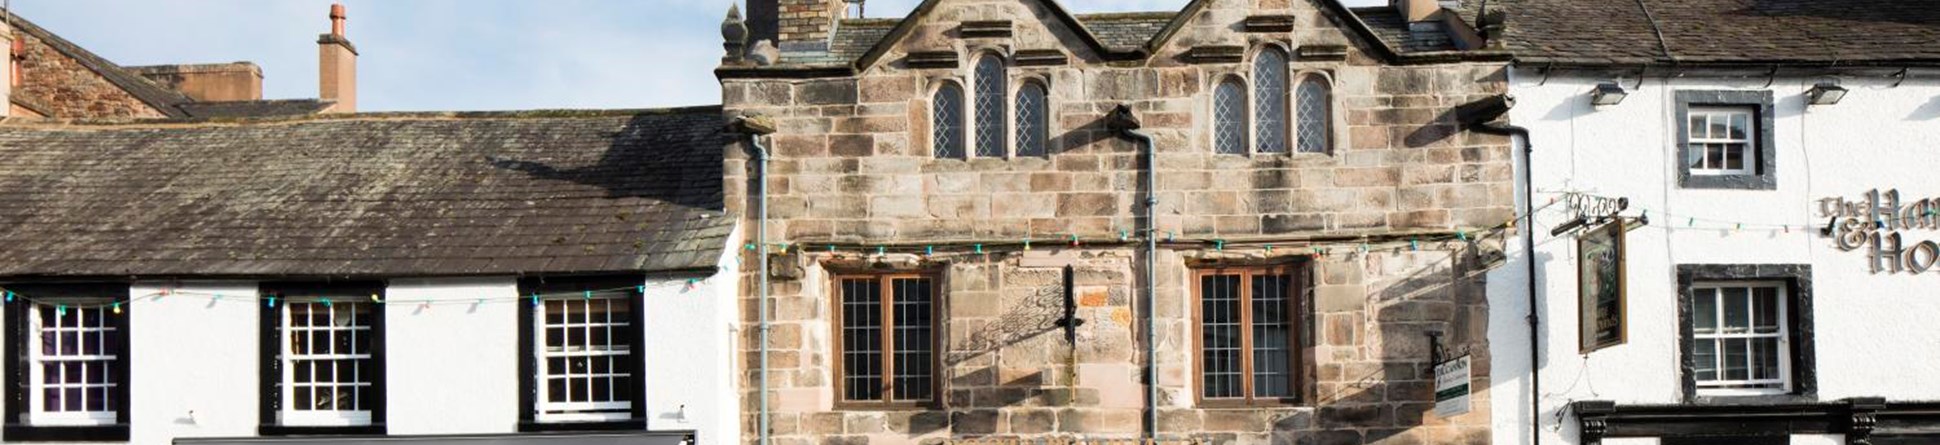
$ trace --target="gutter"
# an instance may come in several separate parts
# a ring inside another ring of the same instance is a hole
[[[1499,122],[1515,104],[1514,96],[1500,95],[1459,106],[1456,111],[1460,122],[1471,131],[1487,134],[1511,136],[1512,145],[1516,136],[1521,136],[1523,149],[1519,170],[1522,176],[1522,215],[1518,218],[1525,256],[1528,313],[1526,319],[1529,329],[1530,388],[1531,444],[1542,445],[1540,374],[1540,325],[1541,315],[1538,309],[1537,266],[1534,248],[1534,211],[1532,159],[1533,143],[1527,128]]]
[[[1143,328],[1146,362],[1144,371],[1146,394],[1144,440],[1148,443],[1156,443],[1158,427],[1155,318],[1156,312],[1156,257],[1157,253],[1156,208],[1158,202],[1156,186],[1156,149],[1154,139],[1151,135],[1138,131],[1142,126],[1128,104],[1120,105],[1111,112],[1106,125],[1121,136],[1139,141],[1143,147],[1145,170],[1144,186],[1146,194],[1144,210],[1145,227],[1144,264],[1145,284],[1144,288],[1145,306],[1148,312],[1144,318]]]
[[[768,206],[767,174],[770,156],[767,147],[762,144],[761,137],[776,132],[776,127],[764,118],[743,116],[735,118],[730,126],[730,130],[746,135],[749,145],[757,159],[757,168],[752,182],[758,186],[756,243],[758,254],[758,286],[756,303],[758,307],[758,394],[759,404],[757,422],[758,445],[769,445],[771,441],[771,421],[769,389],[769,337],[771,329],[768,300],[770,294],[769,283],[770,269],[767,236]]]

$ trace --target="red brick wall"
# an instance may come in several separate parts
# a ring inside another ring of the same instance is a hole
[[[53,49],[34,36],[26,33],[16,33],[18,37],[25,39],[26,56],[23,62],[23,82],[12,94],[25,96],[43,107],[52,117],[61,118],[111,117],[165,117],[165,115],[114,84],[104,77],[73,59]]]

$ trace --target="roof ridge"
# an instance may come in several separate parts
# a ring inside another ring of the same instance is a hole
[[[1074,13],[1073,15],[1081,20],[1086,19],[1101,20],[1124,19],[1163,19],[1175,17],[1180,13],[1177,11],[1131,11],[1129,12],[1108,12],[1086,13]]]
[[[0,128],[45,127],[131,128],[195,127],[202,126],[238,126],[256,124],[292,124],[339,121],[388,121],[424,120],[513,119],[560,119],[703,114],[720,114],[724,108],[720,104],[694,106],[629,109],[546,109],[479,111],[414,111],[310,114],[289,116],[275,116],[180,118],[30,118],[18,117],[0,118]]]

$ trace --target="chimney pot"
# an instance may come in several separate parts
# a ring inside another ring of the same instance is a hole
[[[346,35],[345,28],[345,23],[347,18],[345,6],[341,3],[331,4],[329,19],[330,18],[332,25],[332,34],[338,36],[342,36]]]

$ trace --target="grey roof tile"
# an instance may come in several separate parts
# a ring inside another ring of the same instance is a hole
[[[0,127],[0,208],[0,275],[97,276],[158,275],[227,276],[231,275],[398,276],[649,271],[713,268],[733,223],[722,215],[721,150],[726,144],[719,107],[682,109],[624,112],[387,114],[213,122],[181,121],[65,124],[11,123]]]

